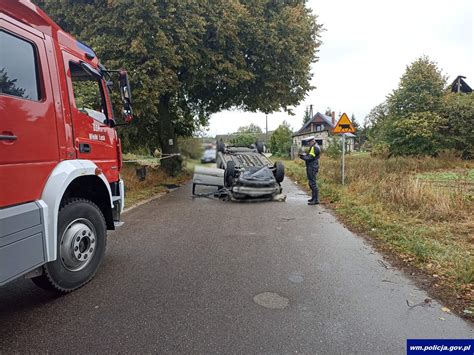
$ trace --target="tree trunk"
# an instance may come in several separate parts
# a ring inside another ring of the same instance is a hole
[[[178,153],[177,140],[169,109],[170,97],[169,93],[160,96],[158,111],[159,115],[159,138],[163,159],[161,161],[161,167],[169,176],[176,176],[182,171],[182,158],[179,156],[173,156],[169,157],[169,155]]]

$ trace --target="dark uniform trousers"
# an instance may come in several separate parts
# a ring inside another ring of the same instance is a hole
[[[318,160],[314,160],[306,163],[306,171],[308,182],[308,184],[312,192],[312,200],[318,201],[319,199],[319,191],[316,178],[317,180],[318,166]]]

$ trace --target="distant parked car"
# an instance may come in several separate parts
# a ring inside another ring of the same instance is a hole
[[[215,163],[216,161],[216,150],[214,149],[208,149],[206,150],[205,150],[203,155],[201,159],[201,163]]]

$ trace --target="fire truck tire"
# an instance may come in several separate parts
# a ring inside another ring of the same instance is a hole
[[[285,168],[282,162],[279,161],[275,163],[274,168],[275,166],[274,172],[275,180],[279,183],[280,183],[284,180],[285,172]]]
[[[43,266],[43,275],[32,279],[35,284],[42,288],[52,290],[61,293],[68,293],[84,285],[92,279],[103,259],[105,253],[107,232],[105,219],[100,209],[92,201],[74,198],[66,201],[59,210],[58,221],[57,259]]]

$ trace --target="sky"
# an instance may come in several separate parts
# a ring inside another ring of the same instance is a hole
[[[319,111],[324,113],[329,106],[335,112],[337,117],[344,112],[350,117],[354,114],[360,125],[373,107],[385,101],[387,95],[397,88],[399,81],[407,66],[423,55],[427,55],[452,82],[458,75],[464,75],[469,86],[474,87],[474,0],[399,0],[395,1],[357,0],[309,0],[307,4],[318,17],[318,23],[323,24],[325,30],[322,34],[322,44],[318,55],[320,60],[312,65],[312,85],[317,88],[312,90],[300,104],[294,108],[295,115],[291,116],[284,112],[279,112],[268,115],[268,131],[275,130],[285,119],[295,131],[301,127],[304,113],[307,107],[312,104],[314,113]],[[265,114],[231,110],[211,115],[209,127],[205,134],[209,136],[236,132],[239,127],[253,123],[259,126],[265,131]]]

